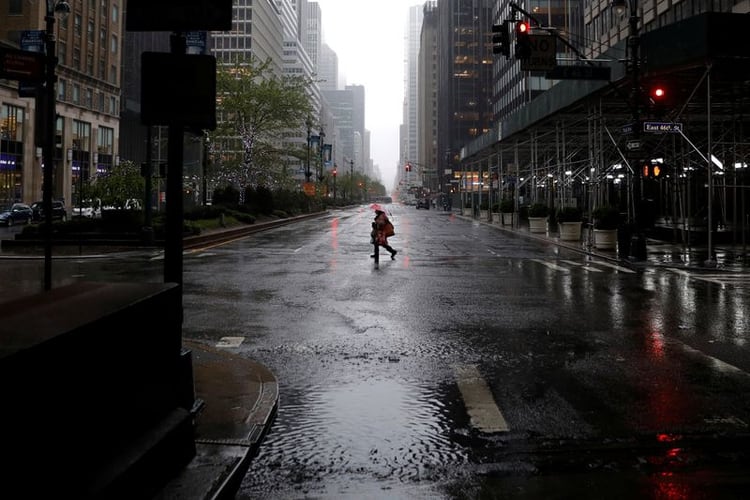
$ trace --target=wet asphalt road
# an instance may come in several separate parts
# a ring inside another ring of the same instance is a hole
[[[633,270],[436,211],[390,206],[397,234],[390,242],[399,252],[395,261],[385,258],[376,270],[368,241],[372,212],[366,208],[331,212],[329,216],[275,229],[220,246],[192,251],[184,256],[184,336],[229,350],[268,365],[280,382],[279,415],[238,491],[238,499],[338,498],[741,498],[747,492],[750,369],[747,282],[704,280],[700,272],[650,268]],[[80,279],[161,281],[163,262],[159,253],[55,262],[54,275],[60,284]],[[4,275],[21,272],[2,263]]]
[[[278,418],[240,488],[238,498],[602,498],[658,498],[667,490],[685,497],[731,497],[741,489],[748,463],[744,452],[750,403],[743,395],[750,386],[748,350],[747,288],[738,283],[718,284],[663,269],[630,270],[438,212],[393,205],[391,211],[397,234],[390,242],[400,252],[394,261],[384,258],[377,270],[369,257],[368,233],[372,212],[366,209],[335,212],[321,220],[303,222],[185,257],[185,335],[211,343],[236,343],[232,350],[268,365],[279,379],[281,397]]]

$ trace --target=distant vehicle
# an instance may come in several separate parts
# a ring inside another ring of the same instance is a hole
[[[429,199],[425,198],[421,198],[417,200],[416,205],[416,209],[424,208],[429,210],[430,206],[430,202]]]
[[[15,224],[29,224],[33,218],[33,212],[30,206],[22,203],[13,203],[0,211],[0,224],[11,226]]]
[[[64,203],[60,200],[52,200],[52,219],[54,220],[67,221],[67,211]],[[43,202],[40,201],[32,203],[31,208],[33,212],[33,220],[39,222],[44,221]]]
[[[97,218],[101,216],[100,202],[97,198],[93,200],[84,200],[82,204],[72,207],[72,217]]]

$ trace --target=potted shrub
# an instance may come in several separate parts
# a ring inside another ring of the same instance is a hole
[[[582,210],[578,207],[570,206],[559,209],[556,215],[559,231],[559,236],[561,240],[570,241],[579,241],[581,234],[581,228],[583,216]]]
[[[489,216],[489,205],[488,201],[484,200],[480,203],[480,211],[479,215],[481,220],[487,220]]]
[[[539,203],[534,203],[529,207],[528,211],[529,231],[533,233],[545,233],[547,229],[547,219],[549,215],[549,209],[545,204]]]
[[[496,203],[492,205],[491,212],[491,219],[493,223],[500,223],[501,221],[500,209],[500,205]]]
[[[621,217],[619,211],[616,207],[608,206],[603,206],[593,210],[594,228],[594,246],[598,249],[615,249],[617,241],[617,230],[621,222]]]
[[[502,224],[505,225],[512,226],[513,222],[514,202],[513,198],[503,198],[500,203],[499,208],[502,215]]]

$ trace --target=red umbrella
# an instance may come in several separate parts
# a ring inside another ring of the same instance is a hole
[[[378,210],[384,211],[381,205],[377,204],[378,203],[374,203],[370,205],[370,208],[377,211]]]

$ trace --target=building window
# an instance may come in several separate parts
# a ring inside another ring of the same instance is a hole
[[[23,9],[22,4],[23,4],[23,0],[10,0],[9,4],[9,8],[8,11],[9,15],[20,15],[23,13]]]
[[[100,94],[99,92],[98,107],[97,111],[104,112],[105,110],[105,95],[102,91]]]
[[[111,40],[111,53],[115,55],[118,51],[118,39],[116,35],[112,35]]]
[[[8,104],[4,104],[0,109],[0,139],[7,141],[23,141],[24,108],[19,107]]]
[[[67,64],[67,44],[64,42],[59,42],[57,46],[57,51],[59,62],[62,66]]]
[[[78,36],[82,35],[82,18],[80,14],[76,14],[74,17],[74,34]]]
[[[110,77],[109,79],[110,83],[115,84],[117,83],[117,67],[113,64],[110,68]]]
[[[58,100],[61,101],[66,101],[67,97],[67,81],[62,79],[61,78],[58,82]]]
[[[117,103],[116,99],[114,96],[110,97],[110,106],[109,113],[113,115],[116,115],[118,110],[117,109]]]
[[[73,60],[72,62],[73,68],[80,71],[80,61],[81,53],[79,48],[75,46],[73,53]]]
[[[93,107],[93,90],[89,88],[87,88],[85,92],[85,100],[84,104],[87,108],[92,109]]]
[[[87,55],[87,60],[86,71],[87,75],[93,76],[94,74],[94,61],[93,56],[94,55],[91,54]]]
[[[112,7],[112,22],[116,24],[118,21],[119,12],[118,7],[116,4],[113,4]]]
[[[73,94],[72,95],[72,102],[75,104],[80,104],[80,86],[76,84],[74,84],[72,90]]]
[[[114,134],[114,129],[107,127],[101,126],[98,130],[98,138],[97,151],[100,153],[109,154],[113,154]]]
[[[106,28],[101,28],[100,31],[100,44],[103,48],[105,46],[107,38],[107,32]]]
[[[104,80],[106,75],[105,76],[105,71],[106,61],[102,59],[100,61],[99,59],[98,70],[98,78],[102,80]]]

